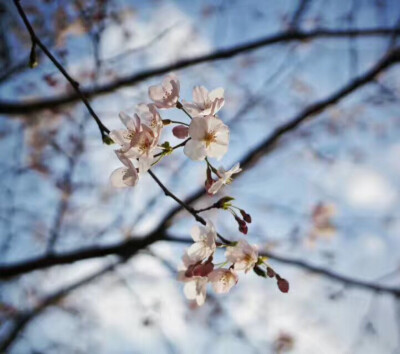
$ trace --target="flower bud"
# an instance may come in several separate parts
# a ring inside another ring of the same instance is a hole
[[[239,227],[239,231],[246,235],[248,231],[248,228],[246,222],[238,217],[238,216],[235,215],[235,219],[237,222]]]
[[[265,271],[260,268],[261,267],[255,266],[253,269],[253,270],[257,275],[265,278],[266,276],[266,275]]]
[[[250,214],[246,213],[243,209],[240,209],[240,212],[245,222],[249,223],[253,222],[252,221]]]
[[[230,202],[235,199],[229,196],[225,196],[227,197],[224,197],[219,200],[214,204],[216,208],[227,210],[232,204]]]
[[[289,291],[289,282],[286,280],[277,276],[277,283],[278,287],[281,292],[286,293]]]
[[[275,272],[272,268],[268,267],[267,268],[267,273],[268,277],[272,278],[275,277],[276,273]]]
[[[173,135],[179,139],[184,139],[189,136],[188,135],[189,128],[187,126],[181,125],[177,125],[179,126],[175,126],[172,130]]]

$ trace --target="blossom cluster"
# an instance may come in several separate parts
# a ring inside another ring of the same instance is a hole
[[[225,104],[224,89],[218,88],[209,92],[204,86],[193,87],[193,102],[180,101],[180,83],[176,76],[171,74],[166,77],[160,85],[149,87],[148,94],[153,103],[142,103],[137,106],[135,113],[131,115],[121,112],[119,116],[126,129],[111,131],[110,138],[121,147],[114,151],[123,166],[112,172],[110,179],[113,186],[118,188],[133,187],[149,169],[178,148],[183,147],[184,154],[193,161],[206,161],[206,170],[205,188],[209,196],[217,194],[223,186],[232,182],[232,176],[242,171],[239,163],[227,170],[223,166],[215,168],[208,158],[220,159],[228,152],[230,131],[217,114]],[[252,270],[259,276],[276,278],[279,289],[283,292],[288,292],[288,282],[283,279],[265,263],[266,259],[259,256],[257,248],[241,238],[238,242],[229,241],[217,233],[212,222],[201,220],[206,225],[193,227],[191,234],[194,242],[184,254],[182,258],[183,264],[180,270],[178,279],[185,283],[184,293],[188,299],[193,300],[200,306],[205,302],[207,285],[209,282],[216,293],[227,293],[238,281],[238,272],[242,271],[246,273]],[[229,211],[237,222],[239,231],[245,235],[248,233],[248,224],[252,222],[251,217],[246,211],[232,204],[234,198],[227,196],[202,211],[214,208]],[[180,110],[189,118],[189,123],[162,118],[159,111],[173,108]],[[173,124],[172,132],[175,137],[184,141],[173,148],[168,141],[161,142],[161,137],[164,127]],[[219,265],[213,263],[216,248],[225,248],[225,261]]]

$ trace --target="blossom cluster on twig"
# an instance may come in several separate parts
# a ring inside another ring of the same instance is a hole
[[[118,188],[133,187],[138,183],[140,176],[149,171],[149,169],[178,148],[183,147],[184,154],[193,161],[206,161],[206,170],[205,189],[209,195],[214,195],[221,191],[223,186],[232,182],[232,175],[242,172],[239,163],[227,170],[223,167],[215,168],[208,158],[220,159],[228,152],[230,132],[228,127],[217,114],[225,102],[223,89],[219,88],[209,92],[204,86],[196,86],[193,90],[193,102],[180,101],[180,83],[175,75],[170,74],[158,85],[149,87],[149,96],[153,103],[138,105],[133,117],[121,111],[119,116],[126,129],[110,131],[110,138],[121,147],[114,151],[123,166],[113,171],[110,178],[112,185]],[[238,272],[242,271],[246,273],[252,269],[259,276],[276,278],[279,289],[283,292],[288,292],[289,288],[288,282],[282,278],[266,264],[266,259],[259,256],[257,247],[249,244],[244,238],[237,242],[229,241],[217,233],[212,222],[198,217],[197,213],[214,208],[230,211],[237,223],[239,231],[245,235],[248,233],[248,225],[252,220],[250,215],[244,210],[232,204],[234,198],[227,196],[207,208],[200,210],[189,209],[194,216],[205,225],[193,227],[191,234],[194,242],[185,252],[182,258],[183,263],[179,270],[178,279],[185,283],[184,293],[187,298],[195,301],[200,306],[205,302],[207,285],[209,282],[216,293],[227,293],[238,281]],[[176,108],[184,112],[189,119],[189,123],[162,118],[158,110],[169,109]],[[168,141],[161,143],[160,139],[164,127],[173,124],[172,132],[175,137],[184,141],[173,148]],[[226,248],[225,255],[226,260],[218,266],[214,263],[214,254],[217,248]]]

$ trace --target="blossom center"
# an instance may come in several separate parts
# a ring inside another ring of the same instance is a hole
[[[209,145],[216,142],[216,133],[212,131],[211,132],[207,132],[204,138],[205,144],[206,142],[206,147],[209,147]]]

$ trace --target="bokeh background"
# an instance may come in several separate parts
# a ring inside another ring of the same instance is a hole
[[[244,170],[224,191],[253,216],[247,240],[281,258],[268,261],[292,285],[288,294],[279,293],[274,281],[248,273],[226,297],[210,293],[205,306],[198,308],[185,299],[175,273],[186,243],[158,241],[115,267],[108,266],[119,259],[112,255],[43,269],[0,281],[0,342],[5,353],[328,353],[400,353],[400,299],[390,292],[381,292],[330,278],[328,272],[376,284],[400,288],[400,68],[394,65],[381,72],[374,80],[317,113],[282,138],[273,150],[261,151],[256,162]],[[173,71],[181,81],[181,97],[190,101],[193,85],[225,88],[226,103],[219,115],[231,129],[230,150],[220,164],[229,168],[281,126],[318,101],[325,99],[362,75],[399,44],[400,2],[395,0],[249,0],[187,1],[157,0],[142,1],[116,0],[20,1],[38,36],[84,90],[100,91],[103,86],[145,71],[278,34],[321,29],[339,30],[383,28],[389,30],[382,35],[350,35],[282,41],[220,60],[210,60]],[[103,144],[97,127],[82,103],[77,99],[62,105],[56,99],[73,96],[72,87],[38,48],[38,67],[29,69],[30,38],[11,0],[0,3],[0,277],[2,267],[53,252],[61,254],[89,247],[103,246],[142,237],[151,232],[176,204],[164,194],[149,176],[144,176],[134,189],[116,190],[109,185],[109,175],[120,164],[113,152],[114,147]],[[106,125],[113,129],[121,128],[118,112],[132,112],[137,103],[148,102],[147,88],[161,81],[162,75],[154,75],[140,82],[117,87],[109,92],[91,95],[90,103]],[[206,164],[190,161],[178,150],[155,167],[153,172],[182,200],[203,188]],[[213,210],[205,213],[225,236],[233,240],[240,238],[235,222],[227,212]],[[184,210],[173,218],[167,234],[188,241],[194,219]],[[162,111],[163,118],[184,120],[182,111]],[[208,206],[217,199],[204,196],[192,204],[196,207]],[[163,138],[174,144],[179,142],[166,127]],[[323,272],[310,272],[309,265],[321,267]],[[43,102],[42,109],[36,109],[32,102]]]

